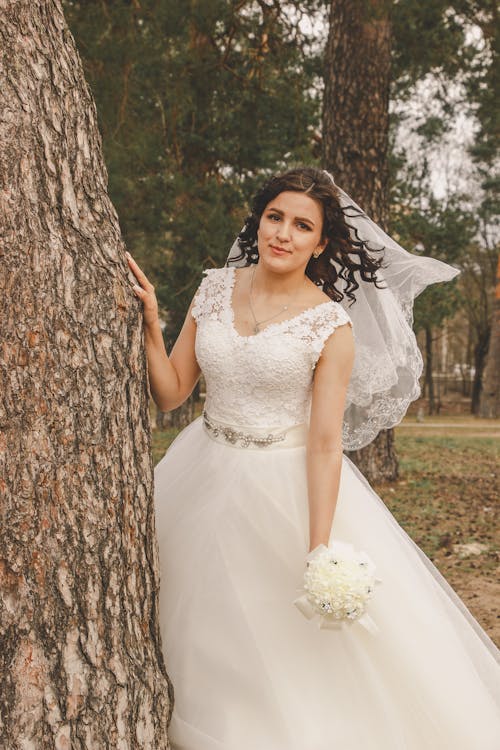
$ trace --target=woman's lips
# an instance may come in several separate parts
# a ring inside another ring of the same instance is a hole
[[[290,252],[290,251],[287,250],[278,246],[274,246],[270,245],[271,249],[275,254],[280,255],[286,254]]]

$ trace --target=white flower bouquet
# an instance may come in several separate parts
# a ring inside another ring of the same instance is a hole
[[[315,615],[319,615],[319,628],[340,628],[345,624],[349,625],[357,621],[373,634],[379,633],[378,628],[366,611],[367,603],[373,595],[376,583],[380,583],[382,579],[375,577],[375,565],[364,551],[356,552],[351,544],[336,540],[328,546],[319,545],[306,557],[307,565],[304,576],[302,595],[293,602],[307,619],[312,619]]]

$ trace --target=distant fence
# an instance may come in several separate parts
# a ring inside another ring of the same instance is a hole
[[[472,389],[474,378],[474,372],[470,371],[463,374],[457,374],[454,372],[442,373],[444,372],[433,372],[433,378],[435,394],[443,396],[451,393],[458,394],[464,397],[470,397],[472,393]],[[420,380],[422,389],[424,392],[424,375]]]

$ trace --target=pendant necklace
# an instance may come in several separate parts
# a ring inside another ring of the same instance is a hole
[[[254,276],[255,272],[256,265],[255,263],[252,273],[249,294],[249,305],[252,316],[254,320],[254,326],[253,330],[255,334],[259,333],[260,327],[262,324],[267,322],[275,318],[283,312],[288,310],[290,304],[294,301],[297,296],[303,285],[303,284],[300,285],[294,294],[290,297],[288,301],[277,313],[270,317],[261,321],[257,321],[252,305],[251,299],[252,293]]]

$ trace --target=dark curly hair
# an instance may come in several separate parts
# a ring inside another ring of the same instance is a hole
[[[335,301],[340,301],[345,296],[335,285],[340,278],[345,281],[345,295],[351,300],[351,305],[355,300],[354,292],[359,286],[353,272],[358,271],[363,281],[373,282],[379,288],[376,273],[377,269],[384,266],[382,257],[376,258],[372,255],[383,251],[384,247],[370,248],[367,242],[359,238],[356,228],[349,225],[347,219],[360,214],[355,206],[340,206],[338,190],[327,173],[320,169],[311,167],[298,167],[270,178],[255,195],[252,202],[250,215],[246,218],[244,227],[238,236],[238,243],[241,253],[238,257],[226,262],[226,266],[236,261],[239,265],[242,259],[246,258],[246,265],[258,262],[257,232],[261,217],[267,205],[283,191],[304,192],[323,206],[323,215],[322,240],[329,239],[325,248],[318,258],[311,257],[305,272],[308,277]]]

